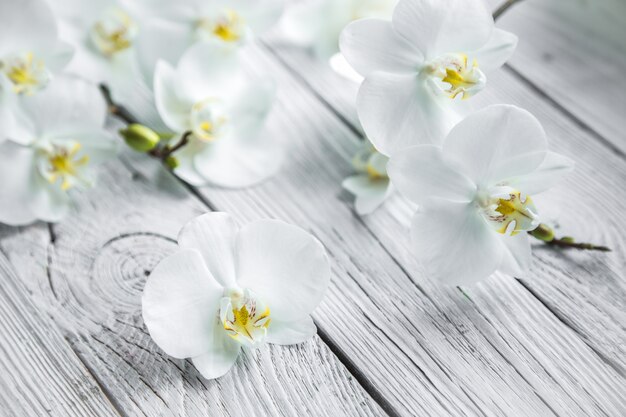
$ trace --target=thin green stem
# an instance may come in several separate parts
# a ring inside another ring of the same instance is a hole
[[[494,11],[493,16],[494,20],[496,20],[503,14],[511,7],[522,0],[507,0],[502,4]]]

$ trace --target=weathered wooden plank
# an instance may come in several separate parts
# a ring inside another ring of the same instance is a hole
[[[61,334],[52,320],[42,310],[37,298],[33,299],[21,281],[31,279],[30,275],[19,275],[4,254],[0,253],[0,416],[29,416],[42,415],[65,416],[71,415],[114,416],[119,414]],[[5,236],[13,231],[3,226],[0,233]],[[28,251],[37,250],[25,245],[21,250]],[[45,258],[45,245],[39,254]],[[40,272],[45,275],[45,263]]]
[[[625,381],[571,330],[564,326],[518,283],[511,279],[504,279],[502,288],[483,290],[493,314],[486,313],[475,303],[466,302],[464,296],[455,290],[440,289],[427,282],[417,268],[388,254],[387,249],[396,257],[392,241],[407,235],[398,222],[391,222],[373,232],[351,213],[349,203],[339,195],[339,182],[349,171],[348,161],[358,141],[335,116],[263,53],[253,58],[254,67],[278,77],[283,91],[271,122],[272,131],[290,142],[289,160],[280,176],[259,187],[242,191],[211,189],[200,190],[213,205],[247,218],[271,216],[306,225],[327,245],[337,264],[336,278],[326,301],[316,316],[321,327],[347,354],[400,414],[423,413],[437,415],[451,413],[496,415],[521,413],[545,416],[553,413],[603,415],[620,413],[626,406],[620,393]],[[511,303],[500,300],[500,292],[506,292],[507,298],[524,302]],[[511,324],[517,338],[504,331]],[[536,328],[538,333],[532,334],[527,330]],[[536,352],[551,352],[540,357]],[[550,326],[542,332],[547,319]],[[537,317],[535,310],[545,314]],[[604,399],[598,406],[597,398]]]
[[[626,126],[626,96],[622,93],[626,88],[625,72],[626,60],[626,5],[618,0],[600,0],[591,2],[556,0],[525,0],[505,14],[499,21],[499,26],[517,34],[520,40],[517,50],[510,62],[510,68],[542,90],[579,120],[608,140],[622,152],[626,152],[626,141],[623,133]]]
[[[244,356],[230,373],[216,381],[205,381],[187,361],[173,360],[159,350],[147,334],[141,318],[140,297],[147,274],[161,259],[175,250],[174,240],[180,228],[185,222],[207,210],[178,182],[165,178],[159,187],[132,173],[119,161],[108,164],[98,188],[79,197],[76,212],[53,228],[54,239],[48,261],[42,256],[49,241],[48,231],[36,226],[8,232],[3,235],[2,247],[21,276],[30,278],[25,283],[36,298],[61,325],[64,335],[125,415],[292,415],[361,415],[376,416],[384,413],[318,336],[303,345],[288,347],[270,346],[256,354]]]

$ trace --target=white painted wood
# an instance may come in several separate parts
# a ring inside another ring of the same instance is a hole
[[[60,333],[51,319],[45,315],[31,298],[22,281],[30,279],[30,276],[19,276],[4,254],[0,253],[0,416],[26,416],[45,415],[66,416],[70,415],[115,416],[117,412],[70,346]],[[0,227],[0,233],[4,236],[12,232],[8,228]],[[39,254],[45,258],[45,246]],[[24,246],[22,250],[29,250],[28,246]]]
[[[290,347],[270,346],[254,355],[242,357],[230,373],[216,381],[205,381],[188,361],[170,359],[150,340],[141,318],[140,296],[147,274],[163,258],[175,250],[174,238],[185,222],[207,210],[177,182],[170,181],[170,189],[160,188],[131,173],[118,161],[107,166],[98,188],[79,197],[76,210],[68,219],[53,227],[54,243],[50,245],[49,262],[41,256],[49,242],[47,231],[38,226],[3,232],[2,247],[27,285],[38,305],[44,306],[60,325],[65,336],[123,414],[156,416],[171,415],[284,415],[288,416],[317,415],[325,416],[382,415],[382,411],[318,336],[303,345]],[[50,277],[46,276],[44,267],[49,268]],[[45,339],[38,342],[45,345],[49,342]]]

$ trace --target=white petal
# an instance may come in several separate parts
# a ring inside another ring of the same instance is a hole
[[[263,220],[250,223],[240,230],[237,241],[238,266],[237,267],[238,283],[241,287],[250,289],[266,303],[270,309],[272,318],[281,321],[294,321],[306,318],[320,302],[330,281],[330,267],[327,255],[321,243],[307,232],[295,226],[277,220]]]
[[[276,137],[264,129],[260,132],[255,132],[247,136],[235,136],[219,138],[207,146],[195,156],[194,165],[196,171],[210,183],[218,186],[230,188],[243,188],[257,184],[275,175],[281,167],[284,159],[284,150],[278,142]]]
[[[441,148],[433,145],[420,145],[405,149],[393,155],[387,167],[389,175],[394,185],[406,197],[412,201],[419,204],[426,199],[434,197],[459,202],[467,202],[471,201],[476,190],[476,185],[467,177],[453,168],[444,161]]]
[[[189,143],[174,154],[179,164],[174,171],[175,175],[184,181],[195,186],[203,186],[208,184],[209,182],[196,170],[194,160],[196,155],[203,150],[206,146],[210,146],[210,144],[205,143],[192,137]],[[178,137],[172,140],[179,140]]]
[[[139,66],[147,84],[152,85],[156,63],[160,60],[164,60],[172,65],[176,64],[189,45],[193,44],[193,33],[191,25],[175,21],[167,21],[156,19],[151,19],[142,26],[136,41],[137,45],[136,49]]]
[[[506,178],[524,175],[533,172],[544,159],[547,149],[547,142],[545,133],[539,121],[527,111],[511,105],[492,105],[469,116],[454,127],[443,143],[443,149],[444,157],[448,160],[452,159],[467,176],[480,186],[490,186]]]
[[[0,2],[0,56],[13,53],[31,51],[36,48],[43,48],[52,44],[57,39],[57,31],[55,18],[51,9],[45,0],[21,0],[19,1],[4,1]]]
[[[493,19],[484,0],[401,0],[394,11],[392,20],[394,28],[397,32],[418,48],[428,59],[447,53],[472,51],[480,48],[489,40],[493,27]]]
[[[450,106],[451,100],[445,97],[435,97],[423,82],[419,82],[415,75],[397,75],[381,72],[374,72],[369,75],[362,84],[357,97],[357,107],[359,118],[367,135],[378,151],[386,155],[390,155],[396,151],[419,144],[440,143],[452,127],[458,121],[459,117]]]
[[[53,47],[49,51],[45,51],[44,60],[47,69],[54,74],[61,72],[61,70],[67,66],[72,59],[74,55],[74,47],[67,43],[61,41],[57,41]]]
[[[500,264],[503,254],[503,249],[498,234],[490,229],[475,207],[471,204],[450,202],[445,200],[431,200],[421,205],[413,220],[411,229],[412,241],[415,255],[424,266],[432,278],[447,285],[464,285],[471,284],[486,278],[492,274]]]
[[[269,343],[281,345],[289,345],[302,343],[312,338],[317,333],[317,329],[311,317],[309,316],[298,321],[285,322],[272,319],[268,329],[266,340]]]
[[[513,54],[518,44],[518,37],[512,33],[497,28],[493,30],[492,35],[487,44],[477,51],[470,55],[477,60],[479,68],[484,72],[492,71],[499,68],[505,63],[506,63]]]
[[[223,294],[223,288],[216,282],[206,266],[200,253],[194,250],[184,249],[162,260],[150,275],[144,289],[142,300],[143,318],[152,338],[167,354],[176,358],[196,357],[211,350],[216,343],[214,331],[219,324],[217,317],[220,300]]]
[[[175,70],[166,61],[159,61],[156,65],[154,76],[154,96],[157,109],[161,118],[167,126],[175,132],[182,133],[190,128],[189,118],[193,101],[185,97],[180,94],[179,83]]]
[[[37,219],[48,222],[57,222],[63,219],[67,214],[70,208],[71,201],[67,192],[62,190],[58,184],[51,184],[39,174],[33,176],[32,195],[30,203],[32,211]]]
[[[205,214],[195,218],[186,224],[179,233],[178,240],[179,246],[184,249],[194,249],[201,253],[205,263],[215,279],[225,288],[236,286],[235,269],[235,252],[236,236],[239,229],[235,222],[229,214],[219,212]]]
[[[382,71],[398,73],[409,73],[416,74],[424,58],[420,51],[416,49],[404,39],[395,33],[390,22],[379,19],[360,19],[347,26],[341,34],[339,45],[342,53],[354,69],[365,77],[372,71]]]
[[[235,135],[251,136],[259,133],[271,109],[276,95],[276,86],[274,80],[263,80],[259,79],[250,81],[242,86],[237,98],[232,106],[231,115],[234,132]]]
[[[525,277],[530,268],[532,261],[531,247],[527,233],[521,233],[515,236],[500,236],[501,240],[504,246],[502,262],[498,269],[505,273],[515,277],[521,278]]]
[[[366,215],[371,213],[384,203],[387,198],[390,194],[390,184],[388,179],[372,179],[367,175],[357,175],[346,178],[342,183],[343,187],[355,196],[355,208],[358,215]]]
[[[31,209],[30,203],[32,199],[32,183],[36,172],[35,159],[35,153],[32,148],[23,146],[8,141],[0,144],[0,178],[4,179],[0,182],[0,222],[11,225],[22,225],[31,223],[37,218]]]
[[[240,351],[241,347],[239,343],[228,336],[221,327],[216,327],[215,332],[214,343],[210,351],[198,356],[192,358],[192,362],[204,378],[211,379],[219,378],[227,373],[235,363]]]
[[[266,0],[262,1],[256,0],[244,2],[245,3],[249,3],[246,8],[248,10],[242,10],[242,15],[248,25],[257,37],[261,35],[277,23],[280,18],[283,11],[284,4],[284,0]]]
[[[560,181],[565,176],[574,170],[575,163],[571,159],[559,154],[552,152],[547,152],[545,159],[537,169],[529,174],[504,180],[503,182],[521,191],[527,195],[533,195],[538,194],[552,187]]]
[[[94,85],[78,78],[63,76],[55,79],[48,87],[38,94],[23,98],[22,105],[25,116],[31,119],[40,136],[53,136],[60,132],[66,132],[69,127],[103,127],[107,113],[106,104],[99,89]]]
[[[230,48],[224,48],[221,44],[213,42],[202,42],[194,45],[187,50],[180,59],[176,71],[182,96],[191,98],[194,103],[209,98],[226,98],[237,96],[242,88],[247,85],[238,54]]]

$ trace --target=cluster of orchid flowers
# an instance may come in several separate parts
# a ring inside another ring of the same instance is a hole
[[[0,4],[0,222],[12,225],[61,220],[70,209],[73,189],[94,186],[97,166],[116,155],[119,140],[104,127],[108,114],[128,124],[118,133],[128,146],[160,160],[179,177],[194,186],[249,187],[277,173],[285,152],[278,139],[266,133],[265,123],[274,101],[275,85],[269,78],[247,73],[241,62],[247,44],[278,22],[284,7],[281,0],[96,0],[25,0]],[[287,9],[280,28],[294,42],[305,45],[341,73],[361,82],[356,108],[368,139],[353,161],[356,173],[342,184],[355,195],[358,214],[370,214],[396,190],[418,205],[411,229],[415,253],[436,280],[455,285],[477,282],[498,270],[519,276],[528,270],[531,260],[529,234],[547,242],[589,249],[606,249],[573,242],[571,238],[555,239],[552,230],[542,223],[531,196],[547,189],[574,166],[569,159],[548,151],[545,131],[531,113],[513,106],[497,105],[472,112],[471,98],[487,85],[487,74],[503,65],[516,49],[517,37],[494,27],[494,19],[482,0],[310,0]],[[162,261],[148,278],[142,301],[144,320],[154,341],[171,357],[190,358],[205,378],[216,378],[230,370],[242,347],[258,347],[265,342],[288,344],[304,342],[317,332],[309,313],[320,303],[330,279],[330,266],[322,244],[304,230],[275,220],[256,221],[240,228],[226,213],[210,213],[193,220],[179,233],[179,251]]]

